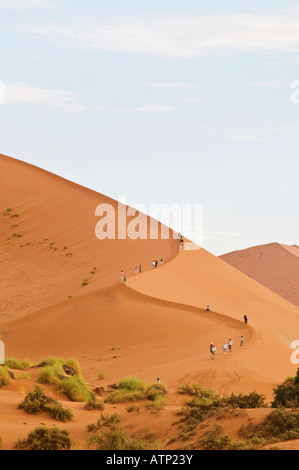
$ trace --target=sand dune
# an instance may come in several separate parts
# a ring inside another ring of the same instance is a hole
[[[209,304],[212,310],[209,317],[213,319],[213,312],[220,312],[230,318],[242,323],[244,314],[248,315],[249,325],[253,327],[255,333],[253,343],[236,366],[239,388],[243,382],[254,386],[254,382],[274,383],[295,372],[296,368],[290,361],[290,344],[295,339],[299,316],[299,309],[293,305],[206,251],[202,249],[197,251],[183,251],[180,256],[156,272],[149,272],[137,278],[130,279],[129,286],[143,294],[166,300],[171,300],[181,305],[191,305],[196,307],[203,308]],[[223,334],[223,340],[227,339]]]
[[[298,306],[299,306],[299,247],[295,245],[290,246],[277,243],[272,243],[267,245],[258,246],[222,255],[220,258],[239,270],[275,292],[279,295]]]
[[[84,370],[84,376],[89,383],[95,385],[99,371],[107,374],[101,385],[105,387],[130,374],[149,381],[155,381],[158,376],[165,383],[170,393],[170,408],[166,411],[163,427],[167,436],[174,416],[173,411],[183,402],[176,392],[179,385],[197,383],[205,388],[212,388],[222,394],[257,391],[272,399],[272,389],[289,375],[295,375],[297,367],[290,362],[291,351],[290,344],[297,336],[299,308],[203,249],[179,251],[178,240],[98,240],[95,236],[95,207],[101,202],[112,204],[117,212],[117,202],[40,169],[5,156],[0,156],[1,212],[0,259],[3,275],[0,280],[0,339],[4,340],[8,357],[29,358],[37,361],[47,356],[77,357]],[[20,423],[12,411],[12,405],[17,401],[16,390],[5,388],[0,391],[1,397],[9,408],[0,407],[0,436],[9,428],[10,447],[14,430],[19,437]],[[222,354],[222,344],[230,338],[234,341],[232,353]],[[210,358],[209,345],[212,340],[217,346],[215,361]],[[145,414],[135,420],[144,428],[151,419]],[[120,282],[120,268],[129,275],[127,286]],[[165,259],[164,265],[152,270],[152,259]],[[143,274],[134,275],[134,268],[142,264]],[[79,409],[76,432],[81,433]],[[249,323],[244,325],[243,314],[248,315]],[[244,347],[240,347],[241,334],[245,340]],[[87,286],[82,286],[83,279],[88,279]],[[211,312],[204,310],[209,303]]]
[[[0,303],[0,324],[27,314],[72,296],[80,295],[88,291],[113,285],[119,281],[121,268],[129,275],[134,272],[135,267],[141,264],[143,270],[150,269],[152,260],[162,258],[169,260],[178,253],[178,241],[171,238],[167,240],[98,240],[95,235],[96,222],[100,219],[95,216],[95,211],[98,204],[111,204],[118,216],[118,205],[116,201],[33,166],[0,154],[0,263],[5,276],[1,276],[0,281],[1,298]],[[81,285],[85,279],[90,280],[83,290]],[[128,224],[133,217],[127,217]]]

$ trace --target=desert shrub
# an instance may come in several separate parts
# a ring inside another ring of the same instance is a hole
[[[275,389],[273,389],[274,395],[274,399],[271,405],[274,408],[280,407],[291,408],[298,408],[299,404],[299,369],[298,367],[297,372],[295,377],[287,377],[284,382]]]
[[[101,380],[103,380],[106,376],[106,374],[104,373],[99,373],[98,375],[98,379]]]
[[[87,402],[91,398],[91,394],[87,387],[87,386],[84,380],[79,374],[75,376],[71,376],[66,378],[59,383],[57,387],[58,390],[66,395],[71,401],[78,402]]]
[[[283,408],[279,408],[270,412],[262,422],[255,425],[242,426],[239,433],[242,437],[247,439],[257,438],[266,440],[268,444],[271,443],[299,438],[299,412],[290,412]]]
[[[73,419],[73,413],[71,409],[62,406],[61,403],[56,403],[47,406],[46,409],[49,413],[51,418],[65,422],[69,421]]]
[[[10,368],[11,369],[17,370],[21,370],[28,369],[33,366],[34,363],[33,362],[28,360],[28,359],[21,361],[15,358],[6,358],[5,361],[6,366]]]
[[[18,381],[19,380],[30,380],[31,378],[30,373],[26,372],[23,372],[21,373],[17,376]]]
[[[242,394],[236,395],[232,393],[231,395],[223,400],[224,404],[234,408],[248,409],[251,408],[262,408],[266,407],[265,400],[265,396],[261,395],[254,391],[247,395]]]
[[[104,403],[101,401],[91,398],[86,403],[84,408],[87,410],[104,410]]]
[[[164,409],[167,404],[167,399],[163,396],[156,396],[155,400],[150,403],[146,405],[146,408],[152,411],[157,413],[163,409]]]
[[[144,394],[140,391],[133,391],[122,389],[124,390],[116,390],[109,393],[105,400],[106,403],[116,404],[118,403],[133,402],[141,400],[145,399],[144,398]]]
[[[146,393],[146,398],[152,401],[154,401],[160,398],[161,397],[165,397],[165,396],[167,393],[167,391],[164,385],[160,383],[153,383],[146,386],[145,395]]]
[[[0,388],[3,386],[7,385],[10,381],[10,376],[8,367],[4,366],[0,366]]]
[[[273,410],[265,419],[261,427],[261,431],[262,435],[272,437],[278,437],[282,440],[286,440],[290,439],[299,438],[299,413],[289,412],[281,408],[282,409]]]
[[[58,359],[54,357],[50,357],[46,359],[43,359],[39,365],[41,369],[38,376],[39,383],[44,383],[52,385],[56,385],[57,390],[63,393],[72,401],[87,401],[92,397],[83,378],[80,374],[82,373],[78,360],[74,358],[66,359]]]
[[[139,438],[134,438],[127,433],[124,429],[119,426],[119,422],[120,420],[119,415],[115,414],[109,415],[102,414],[96,425],[89,425],[88,430],[93,432],[89,439],[89,443],[97,450],[141,450],[156,449],[161,444],[157,442],[152,443],[145,439]],[[100,434],[96,434],[99,430]]]
[[[203,438],[201,439],[199,443],[201,447],[205,450],[221,450],[225,449],[228,445],[230,441],[230,439],[228,435],[222,435],[222,426],[217,424],[214,428],[209,430],[205,433]]]
[[[82,374],[82,370],[80,366],[79,361],[75,358],[70,358],[64,361],[63,362],[63,367],[66,373],[69,373],[69,375],[75,375],[75,373],[79,374],[80,375]],[[73,372],[71,374],[70,371],[72,368]],[[68,370],[69,368],[69,372]]]
[[[192,393],[193,398],[186,402],[185,406],[181,410],[179,414],[181,417],[178,423],[180,432],[176,438],[187,442],[196,432],[197,426],[207,418],[216,414],[223,409],[223,402],[219,395],[212,391],[199,388],[196,388],[196,392]]]
[[[299,367],[297,370],[296,376],[294,378],[294,385],[299,385]]]
[[[132,451],[147,450],[159,449],[161,447],[161,443],[159,441],[152,443],[144,439],[140,438],[134,438],[127,433],[124,429],[119,427],[116,427],[110,430],[104,431],[99,435],[93,435],[89,441],[96,447],[96,450],[128,450]]]
[[[51,450],[49,451],[58,450],[71,450],[71,441],[68,434],[67,430],[61,430],[55,426],[50,428],[46,426],[41,426],[36,428],[28,434],[27,439],[20,441],[15,445],[16,449],[31,450]]]
[[[243,451],[257,450],[263,447],[268,444],[268,443],[267,439],[254,436],[244,441],[242,440],[231,440],[228,445],[227,450],[245,450]]]
[[[163,384],[149,384],[141,380],[134,377],[126,377],[121,380],[115,390],[109,393],[105,400],[107,403],[111,403],[132,402],[147,399],[153,401],[160,397],[164,397],[167,392]]]
[[[131,391],[139,391],[143,392],[145,390],[146,386],[145,382],[141,380],[134,377],[127,377],[122,379],[121,379],[118,385],[118,388],[122,390]]]
[[[283,384],[279,385],[275,390],[274,388],[274,399],[271,403],[272,408],[276,408],[280,406],[283,407],[289,407],[291,403],[299,403],[299,385],[295,385],[288,383],[287,385]]]
[[[125,409],[128,411],[126,412],[130,413],[135,412],[135,413],[139,413],[140,411],[140,407],[139,407],[136,405],[131,405]]]
[[[61,364],[58,362],[52,365],[47,365],[41,368],[38,375],[38,382],[41,383],[51,385],[58,384],[60,380],[60,378],[64,376],[64,371]]]
[[[18,408],[23,410],[30,414],[36,414],[47,409],[47,406],[55,403],[55,400],[48,397],[44,394],[43,390],[40,386],[36,386],[34,391],[28,393],[25,398],[18,406]]]
[[[184,385],[178,388],[178,393],[182,394],[186,394],[192,396],[198,396],[200,392],[201,389],[200,388],[197,384],[193,384],[192,386],[188,385]]]
[[[18,405],[18,408],[23,410],[30,414],[37,414],[40,412],[44,411],[48,412],[53,419],[59,420],[65,422],[69,421],[73,418],[73,414],[71,410],[62,406],[59,402],[45,395],[42,388],[40,386],[36,386],[33,392],[29,392],[26,396],[24,400]]]
[[[104,427],[109,427],[117,425],[120,421],[120,419],[119,415],[115,413],[111,415],[101,413],[100,417],[95,424],[92,424],[88,425],[88,431],[96,431]]]

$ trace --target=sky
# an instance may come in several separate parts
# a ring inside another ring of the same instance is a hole
[[[168,0],[145,2],[138,0],[112,0],[108,2],[90,0],[0,0],[0,153],[31,163],[115,199],[124,198],[129,205],[184,204],[193,207],[202,205],[203,221],[194,220],[194,231],[203,229],[203,247],[215,255],[267,243],[299,244],[298,190],[299,158],[299,2],[269,0],[233,1]]]

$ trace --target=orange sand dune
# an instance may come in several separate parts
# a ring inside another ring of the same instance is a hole
[[[295,375],[297,367],[290,362],[290,343],[297,338],[299,311],[297,307],[203,249],[178,253],[178,240],[98,240],[95,236],[95,208],[101,202],[110,203],[118,211],[117,202],[40,169],[5,156],[0,156],[0,261],[3,275],[0,280],[0,337],[5,343],[7,357],[28,358],[37,361],[47,356],[77,357],[84,370],[84,377],[91,386],[98,385],[98,373],[103,372],[107,377],[100,383],[105,387],[127,375],[133,375],[148,381],[155,381],[158,376],[169,390],[169,407],[164,415],[165,436],[171,437],[170,429],[175,417],[172,411],[182,404],[182,399],[176,392],[178,385],[197,383],[205,388],[211,388],[221,393],[248,393],[254,390],[264,394],[271,400],[273,387],[277,385],[288,375]],[[22,417],[15,415],[16,390],[4,387],[0,392],[0,436],[9,431],[10,440],[6,445],[11,447],[14,434],[19,437]],[[78,407],[75,427],[80,436],[85,418]],[[232,353],[223,354],[222,344],[230,338],[234,341]],[[146,413],[135,419],[140,427],[145,427],[151,421]],[[162,266],[152,270],[151,261],[163,257],[166,262]],[[129,277],[127,287],[120,282],[120,269],[124,269]],[[217,346],[215,361],[210,357],[209,346],[212,340]],[[141,263],[144,273],[134,276],[134,268]],[[243,314],[248,314],[249,324],[243,324]],[[245,340],[243,348],[239,347],[241,334]],[[212,312],[204,311],[207,304],[211,306]],[[89,283],[83,288],[82,281],[86,279]]]
[[[170,240],[98,240],[95,235],[95,228],[99,218],[95,216],[96,207],[101,203],[112,204],[118,217],[118,205],[116,201],[33,166],[0,154],[0,261],[2,273],[0,280],[0,324],[61,301],[70,296],[76,296],[88,291],[112,285],[118,282],[121,268],[129,275],[133,274],[135,267],[141,264],[143,270],[151,268],[152,260],[163,258],[167,261],[178,253],[178,239],[174,240],[170,230]],[[89,284],[83,288],[81,284],[86,278]],[[128,223],[133,219],[129,216]]]
[[[275,292],[279,295],[298,306],[299,306],[299,247],[295,245],[290,246],[277,243],[272,243],[267,245],[258,246],[230,253],[220,256],[221,259]]]

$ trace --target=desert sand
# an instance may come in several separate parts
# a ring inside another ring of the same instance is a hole
[[[276,243],[263,245],[237,251],[220,256],[220,258],[230,264],[234,267],[275,292],[282,297],[299,306],[299,247],[296,245],[288,245]]]
[[[98,240],[95,236],[95,208],[101,202],[111,203],[118,210],[115,201],[33,166],[5,156],[0,156],[0,259],[2,271],[0,282],[0,339],[5,342],[7,356],[38,361],[47,356],[77,357],[84,371],[84,378],[93,387],[99,385],[98,374],[103,371],[107,376],[100,384],[105,387],[129,375],[152,382],[158,377],[165,383],[169,392],[169,405],[158,417],[145,410],[134,416],[128,415],[123,405],[118,410],[125,424],[139,431],[147,428],[165,442],[172,436],[175,414],[185,401],[176,391],[179,385],[198,383],[202,388],[211,388],[221,394],[259,392],[271,400],[273,388],[298,370],[290,361],[290,342],[297,339],[299,308],[203,249],[179,251],[179,240]],[[34,374],[31,380],[11,383],[0,390],[0,435],[3,449],[13,448],[13,443],[42,421],[53,424],[47,417],[30,417],[16,408],[26,391],[34,388]],[[86,425],[96,419],[97,412],[86,415],[80,403],[67,403],[74,410],[75,420],[65,425],[81,446],[86,434]],[[223,355],[222,350],[223,342],[232,338],[234,352]],[[209,345],[212,340],[217,346],[215,361],[210,360]],[[164,265],[152,270],[152,259],[165,259]],[[247,410],[259,420],[265,410]],[[128,285],[120,281],[120,269],[128,275]],[[142,274],[134,275],[134,267],[142,264]],[[235,432],[242,422],[242,415],[235,424]],[[240,348],[240,335],[244,336],[244,347]],[[248,325],[243,322],[243,314],[248,316]],[[205,311],[209,303],[211,311]],[[224,426],[232,427],[231,421]]]

